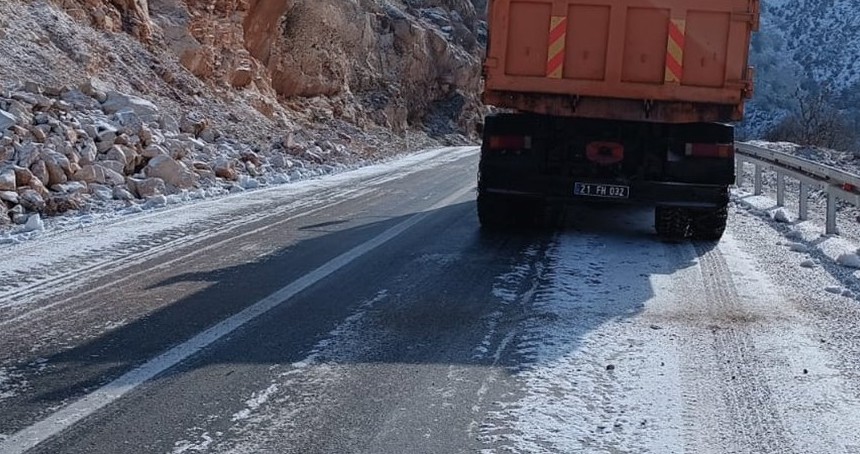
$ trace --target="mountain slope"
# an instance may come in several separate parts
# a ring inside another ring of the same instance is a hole
[[[756,69],[756,95],[750,106],[744,128],[751,137],[761,136],[771,129],[796,106],[795,93],[799,86],[804,91],[815,91],[825,88],[833,93],[832,98],[835,108],[843,110],[852,117],[860,116],[857,106],[860,75],[860,10],[854,0],[762,0],[762,30],[754,36],[752,61]]]

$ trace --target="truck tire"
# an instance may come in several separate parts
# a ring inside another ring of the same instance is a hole
[[[479,222],[482,228],[486,230],[498,230],[513,227],[510,205],[505,203],[500,196],[486,194],[479,192],[477,198],[477,210]]]
[[[665,239],[673,241],[678,241],[683,240],[690,236],[691,230],[691,226],[690,217],[687,210],[683,208],[667,207],[658,206],[655,211],[655,228],[659,236]]]
[[[726,229],[728,216],[728,207],[725,206],[714,209],[708,210],[698,210],[692,213],[692,235],[693,239],[707,241],[717,241],[721,239]]]

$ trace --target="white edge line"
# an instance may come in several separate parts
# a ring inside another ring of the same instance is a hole
[[[260,316],[285,303],[294,296],[344,267],[353,261],[393,239],[430,216],[431,212],[447,206],[474,189],[474,184],[460,189],[425,211],[414,215],[370,240],[337,257],[249,307],[209,328],[183,343],[172,348],[77,401],[61,409],[42,420],[14,434],[0,444],[0,454],[21,454],[65,430],[165,371],[175,366]]]

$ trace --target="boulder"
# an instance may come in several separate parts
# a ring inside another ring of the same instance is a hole
[[[86,139],[80,147],[78,151],[80,158],[78,164],[83,165],[92,164],[96,161],[98,153],[97,147],[95,143],[92,139]]]
[[[117,200],[130,201],[134,199],[135,197],[130,191],[125,188],[121,186],[116,186],[113,190],[113,198]]]
[[[148,177],[161,178],[167,184],[179,189],[187,189],[195,186],[197,182],[197,176],[186,167],[183,163],[168,156],[161,155],[151,159],[144,169],[144,174]]]
[[[151,159],[161,155],[167,156],[169,154],[167,150],[163,146],[153,144],[145,148],[142,153],[141,156],[146,159]]]
[[[183,117],[179,125],[180,132],[193,135],[195,137],[197,137],[208,127],[209,123],[203,116],[195,112],[190,112]]]
[[[119,161],[115,160],[110,160],[106,159],[98,162],[99,165],[103,166],[105,168],[117,173],[121,175],[125,175],[125,168],[126,166],[124,162]]]
[[[55,215],[65,213],[71,211],[78,211],[83,207],[84,203],[79,193],[71,193],[73,194],[54,195],[47,199],[44,213],[48,215]]]
[[[34,176],[36,178],[42,182],[49,182],[49,176],[46,165],[44,161],[40,159],[33,164],[30,169]]]
[[[176,135],[180,133],[180,125],[178,121],[172,116],[168,114],[164,114],[159,117],[158,123],[161,129],[165,132]]]
[[[118,92],[113,91],[107,93],[107,98],[102,104],[102,110],[107,114],[115,114],[122,111],[130,111],[137,115],[143,122],[158,121],[159,117],[159,109],[151,102],[138,97]]]
[[[50,192],[46,186],[39,179],[34,177],[29,183],[29,187],[39,193],[45,199],[50,196]]]
[[[113,192],[111,188],[107,186],[99,184],[90,184],[89,189],[90,193],[98,200],[105,202],[113,201]]]
[[[37,145],[32,143],[28,143],[16,148],[16,161],[17,165],[23,168],[30,168],[36,161],[40,159],[40,149],[41,145]]]
[[[7,226],[11,224],[12,222],[7,206],[3,203],[0,203],[0,227]]]
[[[45,209],[46,205],[44,198],[36,190],[26,187],[18,190],[20,204],[25,210],[33,212],[41,212]]]
[[[262,161],[258,154],[249,150],[247,150],[240,153],[240,159],[244,162],[249,162],[253,164],[257,167],[259,167],[262,165]]]
[[[145,199],[159,195],[164,195],[167,191],[164,180],[157,178],[135,179],[129,177],[129,188],[136,194],[138,198]]]
[[[40,215],[37,213],[28,217],[24,226],[21,230],[21,232],[26,233],[44,231],[45,227]]]
[[[216,159],[214,167],[214,171],[216,176],[231,181],[236,181],[238,178],[238,173],[234,167],[234,161],[223,157]]]
[[[13,167],[16,178],[16,183],[18,187],[20,187],[29,185],[31,181],[34,177],[33,173],[27,168],[19,167]]]
[[[10,113],[0,109],[0,132],[4,131],[8,129],[17,124],[18,119]]]
[[[13,205],[19,204],[19,197],[17,191],[0,191],[0,202],[7,202]]]
[[[115,185],[124,183],[125,179],[122,175],[115,171],[98,164],[91,164],[83,166],[78,172],[73,175],[73,180],[93,184],[93,183]]]
[[[108,160],[117,161],[123,163],[123,169],[120,173],[132,174],[138,162],[138,156],[134,149],[125,146],[115,145],[105,155],[105,159]]]
[[[56,184],[61,184],[66,182],[68,177],[73,175],[70,159],[58,152],[51,150],[45,150],[42,154],[43,160],[46,164],[49,176],[49,186]]]
[[[140,117],[132,110],[121,110],[114,115],[115,119],[122,128],[122,132],[126,134],[138,134],[144,126],[144,124]]]
[[[78,181],[71,181],[64,184],[55,185],[50,188],[57,193],[63,194],[67,194],[81,192],[86,192],[88,188],[86,184]]]
[[[0,191],[15,191],[17,187],[17,181],[15,169],[11,167],[7,167],[7,168],[0,170]]]
[[[97,79],[90,79],[85,82],[81,84],[79,88],[82,93],[93,98],[100,103],[104,103],[107,99],[106,86],[102,82]]]

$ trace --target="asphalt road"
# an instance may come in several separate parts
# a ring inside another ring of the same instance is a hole
[[[860,393],[855,365],[837,364],[846,350],[831,351],[826,340],[845,332],[829,330],[825,316],[800,303],[731,232],[722,244],[663,244],[653,235],[650,210],[588,207],[568,211],[564,224],[551,231],[489,233],[480,231],[474,209],[476,151],[462,149],[428,155],[409,163],[295,189],[289,186],[221,201],[205,202],[57,235],[19,248],[20,269],[0,282],[0,453],[180,453],[184,452],[287,453],[656,452],[849,452],[856,447]],[[835,302],[840,316],[854,313],[849,299]],[[65,244],[85,241],[88,247],[70,252]]]

